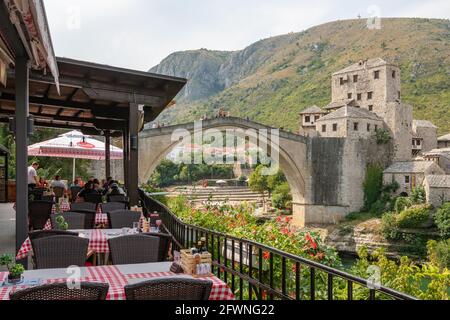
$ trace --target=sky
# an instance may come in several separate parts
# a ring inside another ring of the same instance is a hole
[[[213,50],[240,50],[261,39],[291,32],[299,32],[320,24],[332,21],[362,17],[401,17],[450,18],[450,0],[350,0],[346,1],[326,0],[305,1],[301,0],[44,0],[56,55],[71,58],[145,71],[149,69],[173,52],[205,48]]]

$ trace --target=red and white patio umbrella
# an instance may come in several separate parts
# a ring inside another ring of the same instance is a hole
[[[106,154],[106,148],[104,143],[78,131],[73,131],[68,133],[60,135],[60,136],[54,139],[35,144],[28,147],[28,155],[38,157],[48,157],[71,158],[73,159],[73,177],[75,180],[75,163],[76,159],[101,160],[105,160]],[[123,159],[123,152],[121,149],[111,145],[110,150],[111,160]]]

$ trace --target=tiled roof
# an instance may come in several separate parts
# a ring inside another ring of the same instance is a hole
[[[299,113],[302,115],[303,114],[322,114],[327,112],[323,110],[322,109],[315,105],[312,106],[306,109]]]
[[[450,148],[444,148],[442,149],[434,149],[428,152],[424,153],[425,158],[426,157],[429,156],[437,156],[446,158],[450,160]]]
[[[431,161],[407,161],[405,162],[396,162],[384,171],[384,173],[421,173],[425,172],[428,168],[434,165],[435,165],[435,163]]]
[[[325,107],[325,109],[332,109],[339,108],[353,104],[356,101],[353,99],[345,99],[347,100],[343,100],[332,102]]]
[[[413,127],[424,127],[433,128],[437,128],[434,124],[427,120],[413,120]]]
[[[448,134],[447,134],[438,138],[438,141],[444,142],[446,141],[450,141],[450,133]]]
[[[369,59],[365,61],[362,61],[362,64],[359,62],[345,68],[333,74],[334,75],[351,72],[363,70],[385,65],[388,64],[386,61],[380,58],[375,58],[373,59]]]
[[[325,116],[317,121],[331,120],[333,119],[348,118],[369,119],[381,121],[381,119],[374,113],[366,109],[353,107],[349,106],[345,106]]]
[[[428,175],[430,176],[426,176],[426,180],[429,186],[433,188],[450,188],[450,175]]]

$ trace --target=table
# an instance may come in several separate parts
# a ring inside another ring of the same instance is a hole
[[[97,225],[101,225],[108,226],[108,219],[107,214],[102,212],[100,204],[97,209],[97,213],[95,219],[95,224]],[[60,210],[62,213],[70,211],[71,208],[69,203],[67,202],[62,202],[60,205]],[[44,227],[44,230],[50,230],[52,229],[51,220],[48,220]],[[57,205],[53,205],[51,214],[55,214],[57,213],[56,206]],[[15,211],[16,207],[16,203],[14,203],[13,208]]]
[[[192,278],[191,276],[185,275],[178,275],[170,272],[170,262],[165,262],[161,263],[156,263],[128,265],[90,267],[80,268],[80,281],[108,283],[110,285],[106,300],[125,300],[125,295],[124,286],[128,284],[132,284],[154,278],[175,277]],[[28,271],[24,273],[24,280],[41,279],[43,284],[65,282],[70,275],[66,273],[66,269],[51,269],[47,270],[38,270]],[[199,278],[199,279],[211,281],[213,284],[209,300],[234,300],[234,295],[226,283],[216,277]],[[12,286],[0,287],[0,300],[8,300],[10,293],[19,290],[27,288],[19,285],[20,286]],[[7,278],[7,273],[0,273],[0,282]]]
[[[90,230],[69,230],[70,232],[74,232],[78,233],[81,237],[89,239],[88,251],[98,253],[108,253],[110,252],[108,243],[108,239],[117,237],[122,236],[122,229],[94,229]],[[21,247],[17,255],[16,256],[16,260],[21,260],[26,258],[32,251],[31,239],[27,238]]]

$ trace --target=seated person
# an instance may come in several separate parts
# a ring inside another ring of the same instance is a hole
[[[109,190],[107,194],[110,195],[125,195],[125,194],[124,190],[120,187],[116,181],[112,181],[112,182],[110,186]]]
[[[90,182],[87,182],[84,187],[80,192],[78,195],[78,197],[83,198],[88,194],[97,194],[98,192],[94,189],[94,185]]]
[[[61,177],[58,175],[56,175],[53,182],[51,183],[51,187],[54,188],[56,187],[63,188],[65,191],[67,188],[64,182],[62,180],[61,182]]]

